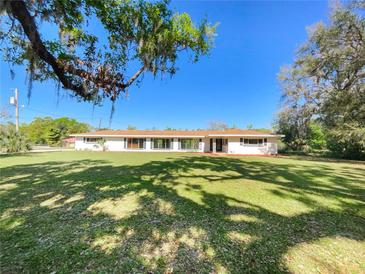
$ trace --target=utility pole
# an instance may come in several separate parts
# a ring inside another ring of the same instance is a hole
[[[18,95],[18,90],[16,87],[14,91],[15,95],[15,110],[16,126],[16,132],[19,132],[19,110]]]
[[[99,121],[99,125],[98,129],[100,130],[102,121],[102,118],[100,118]]]
[[[16,121],[15,122],[16,128],[16,132],[20,131],[19,130],[19,112],[18,95],[18,90],[16,87],[14,90],[14,97],[10,97],[10,104],[15,106],[15,117]]]

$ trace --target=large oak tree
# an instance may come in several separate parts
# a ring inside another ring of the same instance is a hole
[[[79,98],[96,103],[105,98],[110,98],[113,102],[133,83],[139,80],[145,71],[155,74],[161,73],[173,74],[177,71],[176,62],[179,51],[189,51],[194,62],[209,52],[216,28],[205,21],[196,26],[187,13],[180,14],[172,12],[168,5],[168,1],[98,0],[32,0],[24,1],[0,0],[0,7],[2,15],[0,35],[2,52],[4,60],[12,64],[26,65],[29,73],[30,84],[35,80],[53,79],[60,83],[62,87],[70,91]],[[46,33],[48,29],[58,30],[58,37],[53,37],[51,33]],[[104,35],[100,35],[100,29],[94,26],[101,26]]]
[[[308,129],[312,120],[318,121],[327,132],[329,149],[337,152],[340,156],[348,158],[365,158],[365,20],[364,16],[365,6],[365,0],[347,3],[346,7],[337,7],[331,15],[329,24],[318,23],[309,29],[309,39],[298,51],[294,62],[291,66],[283,68],[280,74],[280,79],[283,87],[284,103],[282,110],[278,117],[279,130],[283,131],[287,128],[296,128],[297,130],[291,130],[291,143],[300,143],[301,148],[306,143],[305,136],[310,136]]]

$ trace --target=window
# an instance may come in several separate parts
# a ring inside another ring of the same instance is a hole
[[[240,141],[241,145],[250,146],[263,146],[265,142],[265,144],[266,144],[265,140],[267,139],[246,139],[240,138]]]
[[[199,148],[199,139],[179,139],[180,149],[183,150],[198,150]]]
[[[97,143],[103,139],[101,138],[94,138],[94,137],[92,138],[88,137],[84,137],[84,143]]]
[[[153,139],[151,145],[152,143],[152,149],[171,149],[172,147],[172,139]]]
[[[145,139],[141,138],[128,138],[127,147],[129,149],[144,149],[145,147]]]

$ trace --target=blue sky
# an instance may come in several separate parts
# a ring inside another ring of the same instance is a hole
[[[260,1],[173,1],[170,6],[178,12],[188,12],[197,23],[206,16],[211,23],[219,22],[215,44],[209,56],[202,58],[199,63],[193,64],[183,55],[179,60],[179,71],[173,78],[155,79],[147,74],[139,87],[134,86],[129,89],[129,97],[119,99],[115,106],[115,111],[111,127],[116,129],[134,125],[141,129],[154,127],[163,129],[167,126],[177,128],[206,128],[211,120],[218,120],[244,128],[250,123],[257,127],[270,127],[279,104],[281,94],[277,77],[280,67],[293,61],[295,51],[307,38],[306,27],[320,21],[328,21],[329,10],[327,1]],[[8,103],[8,98],[12,93],[12,88],[18,87],[20,94],[20,104],[24,105],[20,112],[20,122],[29,122],[36,116],[72,117],[97,127],[101,118],[103,126],[108,126],[111,107],[110,102],[105,101],[102,107],[94,107],[89,103],[79,102],[75,99],[69,97],[67,91],[62,91],[58,97],[54,82],[34,83],[31,100],[28,105],[27,94],[26,76],[24,67],[14,67],[16,77],[11,81],[8,64],[1,62],[0,80],[1,104],[13,112],[13,108]]]

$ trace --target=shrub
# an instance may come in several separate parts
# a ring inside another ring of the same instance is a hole
[[[16,132],[15,128],[11,126],[2,126],[0,132],[0,148],[1,152],[11,153],[27,151],[31,149],[30,144],[25,135],[19,132]]]
[[[350,159],[357,160],[365,160],[365,129],[360,130],[338,131],[329,131],[327,134],[327,146],[331,153],[331,156],[338,158]]]

